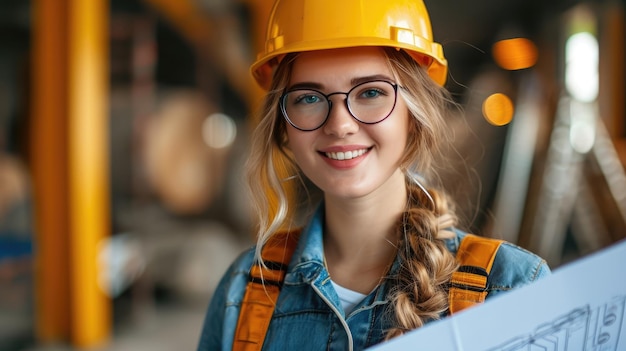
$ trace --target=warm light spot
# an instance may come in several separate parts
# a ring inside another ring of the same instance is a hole
[[[493,56],[496,63],[505,70],[519,70],[529,68],[536,64],[538,56],[538,50],[534,43],[531,40],[523,38],[515,38],[498,41],[493,46]]]
[[[509,97],[501,93],[496,93],[488,97],[484,102],[482,108],[483,115],[488,122],[496,126],[502,126],[510,123],[513,117],[514,107]]]

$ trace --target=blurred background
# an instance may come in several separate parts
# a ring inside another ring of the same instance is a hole
[[[249,76],[248,67],[263,44],[264,24],[272,5],[270,0],[1,0],[0,5],[0,350],[193,350],[196,346],[208,301],[222,273],[237,254],[253,242],[254,224],[241,174],[255,111],[262,95]],[[553,269],[614,243],[626,237],[626,132],[625,13],[623,1],[523,0],[425,0],[431,16],[435,40],[443,45],[451,71],[446,85],[462,108],[451,110],[448,117],[451,141],[436,178],[455,198],[462,227],[479,234],[510,240],[545,257]]]

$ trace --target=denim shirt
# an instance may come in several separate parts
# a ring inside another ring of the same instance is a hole
[[[296,350],[300,351],[313,350],[362,350],[383,341],[386,332],[391,326],[394,317],[389,314],[387,294],[390,287],[385,281],[360,302],[348,316],[344,313],[339,299],[331,283],[329,274],[323,263],[323,208],[320,207],[302,233],[288,269],[265,340],[262,350]],[[248,280],[248,274],[253,261],[254,247],[238,257],[223,276],[211,300],[201,334],[198,351],[231,350],[242,300]],[[503,243],[499,249],[490,274],[487,299],[502,293],[530,283],[551,273],[543,259],[513,244]],[[450,252],[456,255],[461,239],[467,234],[455,229],[456,236],[445,241]],[[391,275],[398,266],[397,261],[392,267]]]

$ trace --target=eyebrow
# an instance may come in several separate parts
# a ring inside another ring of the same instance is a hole
[[[354,78],[351,81],[352,86],[354,86],[358,84],[370,81],[379,80],[389,81],[393,81],[393,79],[386,75],[382,74],[378,74],[374,75]]]
[[[352,87],[359,84],[371,81],[380,80],[393,82],[393,79],[386,75],[382,74],[376,74],[372,75],[352,78],[350,81]],[[324,86],[322,84],[315,82],[300,82],[289,86],[286,90],[288,91],[302,89],[310,89],[323,90]]]

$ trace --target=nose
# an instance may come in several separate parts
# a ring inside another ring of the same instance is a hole
[[[333,101],[329,99],[331,103],[330,108],[329,115],[327,120],[323,127],[325,133],[329,135],[333,135],[339,138],[343,138],[358,131],[359,127],[359,123],[355,120],[348,109],[347,100],[347,96],[344,96],[343,99],[337,97]]]

